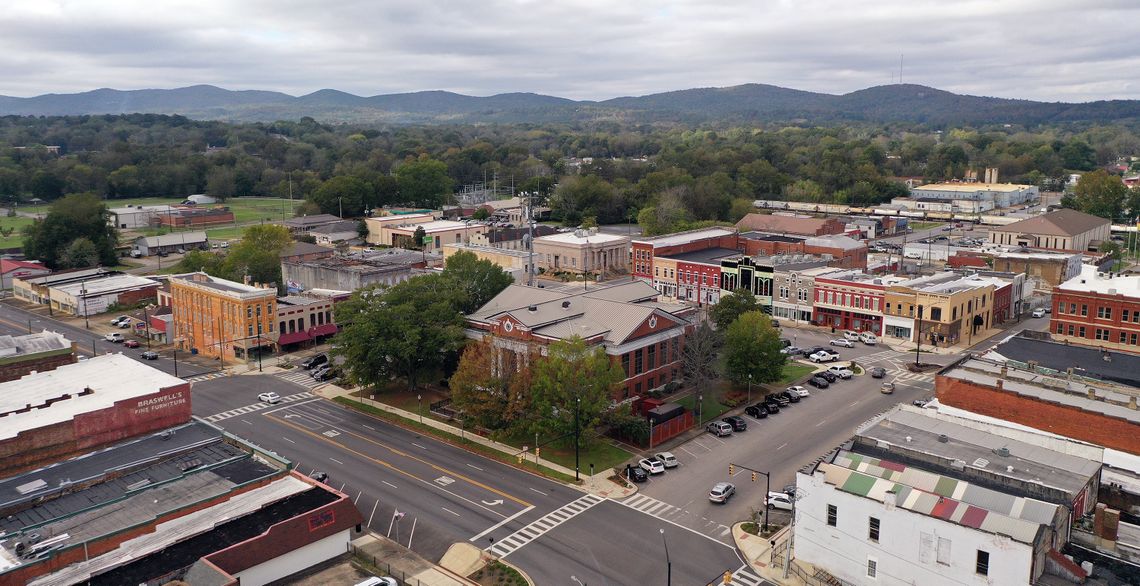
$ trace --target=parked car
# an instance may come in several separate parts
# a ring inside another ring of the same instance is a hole
[[[666,469],[677,467],[679,462],[675,456],[670,452],[661,452],[654,454],[653,458],[662,463]]]
[[[308,370],[327,363],[328,361],[328,356],[323,353],[308,357],[299,364],[303,369]]]
[[[782,349],[781,348],[781,353],[791,356],[796,356],[802,353],[801,349],[795,346],[788,346]]]
[[[323,364],[315,368],[310,372],[310,376],[316,379],[320,376],[324,375],[331,367],[327,364]]]
[[[822,351],[814,353],[809,356],[809,360],[816,363],[833,361],[839,358],[835,355],[827,352]]]
[[[792,345],[792,341],[786,338],[780,338],[781,346],[784,348],[788,347]]]
[[[120,322],[127,321],[131,320],[129,316],[124,315],[115,318],[111,320],[110,325],[114,326],[118,326]]]
[[[744,412],[748,415],[758,419],[762,419],[767,417],[768,413],[761,402],[746,407]]]
[[[154,351],[146,351],[141,354],[141,357],[145,360],[156,360],[159,358],[159,354]]]
[[[140,347],[140,343],[136,340],[126,340],[124,343],[124,347],[129,348],[136,348]]]
[[[338,377],[338,371],[336,368],[328,367],[321,369],[314,374],[314,379],[319,382],[324,382],[332,379]]]
[[[1031,313],[1031,317],[1036,318],[1041,318],[1045,316],[1045,310],[1042,308],[1037,308]]]
[[[881,384],[880,392],[884,394],[893,394],[896,385],[892,382],[885,382]]]
[[[930,401],[930,399],[917,399],[912,402],[913,406],[919,407],[921,408],[926,406]]]
[[[830,340],[829,345],[850,348],[854,348],[854,343],[850,340],[843,338],[837,339]]]
[[[834,374],[842,379],[850,379],[854,373],[848,367],[838,365],[834,365],[828,368],[828,372]]]
[[[706,424],[706,431],[720,437],[731,435],[733,430],[731,425],[722,421],[714,421]]]
[[[737,416],[729,416],[722,418],[722,421],[729,424],[732,428],[734,432],[739,432],[747,430],[747,423],[744,418]]]
[[[851,330],[845,330],[843,334],[844,339],[854,342],[859,340],[859,333],[855,331]]]
[[[780,406],[778,402],[774,401],[766,401],[761,404],[768,413],[769,414],[776,414],[780,412]]]
[[[796,385],[785,388],[787,392],[792,393],[800,397],[806,397],[810,396],[809,390],[804,387],[799,385]]]
[[[862,332],[860,335],[860,340],[863,344],[873,346],[877,344],[877,338],[874,333],[868,332]]]
[[[790,403],[798,403],[801,399],[799,395],[786,390],[778,394],[778,396],[781,396],[789,400]]]
[[[766,395],[765,399],[775,401],[780,407],[784,407],[788,405],[791,401],[787,397],[780,393],[771,393]]]
[[[808,380],[807,383],[808,384],[819,389],[829,388],[829,383],[826,379],[819,376],[814,376]]]
[[[258,394],[258,399],[263,402],[274,404],[280,402],[281,398],[277,393],[273,392],[266,392]]]
[[[805,356],[809,356],[812,354],[819,352],[830,352],[829,348],[824,346],[815,346],[804,350],[803,353]]]
[[[868,372],[872,378],[884,378],[886,374],[886,370],[882,367],[875,366],[869,369]]]
[[[665,472],[665,467],[663,463],[653,458],[644,458],[639,460],[639,467],[650,474],[660,474]]]
[[[713,502],[722,503],[726,503],[735,492],[735,488],[733,484],[725,482],[721,482],[716,484],[710,492],[709,495],[709,500]]]
[[[632,467],[628,469],[628,479],[633,482],[637,483],[646,482],[648,479],[648,473],[640,467]]]
[[[829,383],[835,383],[839,379],[838,375],[827,370],[815,373],[815,376],[825,379]]]
[[[765,500],[765,506],[770,509],[780,509],[789,511],[793,510],[793,499],[786,493],[772,491],[774,492],[769,492],[767,497]]]
[[[395,578],[391,577],[377,577],[373,576],[355,584],[352,586],[399,586],[399,584]]]
[[[115,332],[117,333],[111,333],[105,334],[104,339],[109,342],[116,343],[120,343],[124,341],[123,334]]]
[[[122,329],[126,329],[131,327],[131,321],[129,317],[128,319],[120,321],[117,326],[118,328]]]

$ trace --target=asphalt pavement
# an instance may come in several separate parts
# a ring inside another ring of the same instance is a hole
[[[89,328],[74,325],[18,306],[21,302],[10,299],[0,303],[0,333],[16,336],[44,330],[58,332],[77,344],[77,353],[82,357],[108,353],[121,353],[167,373],[187,378],[197,377],[221,370],[217,361],[204,360],[184,352],[179,352],[175,363],[173,350],[160,350],[158,360],[142,360],[141,355],[147,348],[145,339],[140,339],[141,347],[133,349],[125,348],[122,343],[114,343],[104,340],[104,333],[114,331],[123,333],[130,340],[129,330],[118,330],[106,323],[114,316],[103,314],[90,318]]]

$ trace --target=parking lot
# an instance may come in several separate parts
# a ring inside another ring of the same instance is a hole
[[[762,511],[766,485],[764,475],[758,474],[754,483],[750,469],[769,473],[771,490],[777,491],[794,482],[795,471],[819,458],[851,436],[856,426],[896,404],[930,396],[933,388],[932,374],[917,374],[904,370],[907,361],[913,361],[914,355],[896,352],[883,345],[869,346],[857,343],[855,348],[836,348],[842,358],[838,363],[820,364],[821,368],[854,360],[862,369],[880,365],[889,372],[884,379],[875,379],[865,373],[835,383],[825,390],[808,387],[810,395],[761,420],[744,414],[742,407],[727,413],[743,416],[748,425],[748,430],[723,437],[707,433],[670,449],[680,465],[639,484],[639,493],[623,501],[626,505],[717,539],[732,540],[728,529],[733,523],[748,518],[752,510]],[[785,327],[782,335],[800,347],[827,346],[831,333]],[[717,482],[732,482],[737,493],[724,504],[709,502],[708,493]],[[897,387],[893,395],[879,393],[882,381],[893,381]],[[788,516],[785,511],[774,510],[769,513],[772,522],[785,522]],[[756,384],[753,389],[752,402],[758,402],[768,390]],[[924,355],[922,360],[949,362],[953,357]],[[729,477],[729,464],[735,464],[735,475]]]

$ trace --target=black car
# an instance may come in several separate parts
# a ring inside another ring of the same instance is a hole
[[[768,414],[767,410],[764,407],[763,403],[756,403],[758,404],[751,405],[745,408],[745,413],[750,416],[760,419],[766,418]]]
[[[788,399],[792,403],[796,403],[800,402],[801,398],[798,394],[793,393],[789,391],[784,391],[778,394]]]
[[[327,473],[321,471],[313,470],[309,475],[309,477],[319,482],[323,483],[327,481],[329,477]]]
[[[827,383],[833,383],[837,381],[839,377],[835,374],[829,371],[825,370],[817,373],[814,375],[823,378],[829,382]]]
[[[310,370],[318,366],[328,363],[328,356],[323,353],[308,358],[302,361],[299,366],[306,370]]]
[[[781,347],[784,348],[788,347],[792,345],[792,341],[786,338],[782,338],[780,339]]]
[[[628,478],[633,482],[642,483],[640,482],[645,482],[648,480],[648,476],[647,472],[643,469],[639,467],[630,467],[628,470]]]
[[[766,401],[773,401],[777,402],[780,407],[784,407],[788,405],[791,401],[786,397],[781,394],[771,393],[773,394],[768,394],[765,398]]]
[[[886,374],[886,370],[882,367],[873,367],[869,369],[869,373],[872,378],[884,378]]]
[[[339,373],[333,368],[323,368],[318,371],[314,372],[313,379],[319,382],[323,382],[331,380],[335,378]]]
[[[159,357],[158,353],[153,351],[146,351],[141,354],[142,358],[146,360],[157,360]]]
[[[803,356],[809,356],[814,353],[822,351],[830,353],[832,352],[830,349],[822,346],[814,346],[803,351]]]
[[[747,423],[746,420],[738,416],[728,416],[721,419],[726,423],[732,426],[734,432],[746,431],[747,427]]]
[[[766,401],[762,404],[769,414],[774,414],[779,413],[780,409],[779,403],[775,401]]]
[[[825,379],[818,376],[814,376],[808,380],[807,383],[812,386],[821,389],[829,387],[829,382]]]

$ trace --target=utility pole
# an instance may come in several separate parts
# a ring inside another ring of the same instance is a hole
[[[575,397],[574,425],[575,429],[575,480],[579,481],[579,452],[580,438],[579,417],[580,397]]]
[[[917,310],[918,319],[916,323],[915,331],[916,349],[915,365],[917,368],[920,364],[920,355],[919,357],[921,340],[921,323],[923,316],[923,306],[918,304],[918,312]]]
[[[535,272],[533,247],[534,233],[533,196],[533,192],[527,192],[526,217],[528,229],[528,240],[527,244],[528,252],[528,286],[534,286],[534,276]]]

